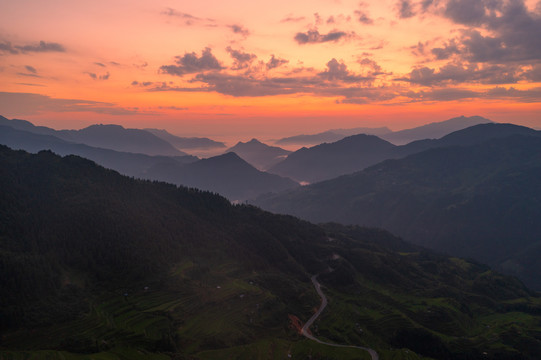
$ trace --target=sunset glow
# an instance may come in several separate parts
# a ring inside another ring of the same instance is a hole
[[[193,135],[250,135],[271,137],[302,132],[313,133],[335,127],[387,126],[395,130],[464,115],[480,115],[499,122],[512,122],[541,129],[541,2],[518,0],[392,0],[376,1],[318,0],[258,2],[239,0],[228,1],[116,0],[72,1],[2,0],[0,17],[0,115],[30,120],[36,124],[60,128],[79,128],[96,123],[115,123],[130,127],[166,128],[176,134]]]

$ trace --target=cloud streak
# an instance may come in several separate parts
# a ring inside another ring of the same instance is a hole
[[[40,41],[39,43],[26,45],[12,45],[11,42],[6,42],[0,43],[0,52],[4,54],[10,54],[15,55],[23,53],[23,54],[30,53],[36,53],[59,52],[66,52],[66,48],[62,45],[54,42],[50,42]]]
[[[33,115],[42,112],[50,111],[57,112],[91,112],[112,115],[120,115],[141,114],[136,110],[132,110],[120,107],[112,103],[87,100],[77,99],[70,99],[52,98],[48,96],[37,94],[29,93],[0,92],[0,106],[6,114],[12,113],[16,113],[24,115]]]
[[[345,39],[349,37],[348,33],[342,31],[334,30],[326,34],[320,34],[318,30],[314,29],[315,30],[310,30],[304,33],[303,32],[299,32],[294,36],[294,40],[300,45],[321,43],[330,42],[336,42],[342,39]]]

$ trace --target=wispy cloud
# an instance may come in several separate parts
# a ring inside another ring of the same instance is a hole
[[[0,92],[0,107],[6,114],[13,113],[24,115],[31,115],[46,111],[61,112],[90,112],[113,115],[126,115],[140,113],[137,111],[120,107],[113,103],[95,101],[78,99],[70,99],[54,98],[40,94],[28,93]]]

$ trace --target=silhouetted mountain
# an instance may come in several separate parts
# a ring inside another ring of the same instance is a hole
[[[118,151],[137,153],[141,153],[149,155],[157,155],[176,156],[185,155],[187,154],[175,148],[170,144],[164,140],[146,131],[138,129],[126,129],[119,125],[103,125],[93,125],[80,130],[63,130],[59,131],[61,138],[69,141],[86,144],[91,146],[110,149]]]
[[[430,139],[415,141],[405,145],[397,146],[375,137],[369,137],[365,135],[353,136],[331,144],[324,144],[310,148],[303,148],[289,155],[288,158],[274,166],[268,171],[284,176],[290,177],[297,180],[311,183],[330,179],[338,176],[357,171],[387,159],[397,159],[432,148],[451,146],[462,146],[471,145],[495,138],[499,138],[515,134],[534,135],[538,133],[534,130],[523,126],[508,124],[487,123],[474,126],[448,134],[440,139]]]
[[[60,155],[78,155],[94,161],[98,164],[117,171],[122,174],[141,178],[150,167],[159,163],[168,163],[179,165],[197,161],[198,159],[192,156],[176,156],[172,157],[162,156],[153,156],[137,153],[122,152],[94,147],[83,144],[78,144],[66,141],[51,135],[41,135],[36,133],[14,129],[10,127],[0,125],[0,143],[8,146],[14,149],[21,149],[30,152],[36,153],[42,150],[51,150]]]
[[[234,201],[243,201],[268,192],[277,192],[296,187],[300,185],[290,179],[260,171],[256,169],[234,153],[227,153],[222,155],[200,160],[186,165],[180,166],[171,162],[158,164],[148,169],[144,176],[146,178],[170,182],[176,184],[216,192]]]
[[[256,204],[275,212],[291,214],[317,222],[331,221],[384,228],[412,242],[434,249],[456,255],[470,257],[489,264],[501,270],[519,277],[533,288],[541,289],[541,264],[536,259],[541,258],[541,221],[541,147],[541,139],[536,131],[532,136],[514,135],[471,146],[443,147],[429,150],[398,160],[388,160],[359,172],[259,200]],[[501,129],[502,125],[495,127],[491,125],[490,129]]]
[[[464,117],[466,116],[461,116],[440,122],[436,122],[413,128],[380,135],[380,137],[397,145],[401,145],[409,143],[413,141],[425,139],[437,139],[456,131],[479,124],[492,123],[491,120],[478,116]]]
[[[308,182],[310,183],[332,178],[341,175],[353,172],[388,158],[391,156],[394,145],[373,135],[367,135],[361,134],[348,137],[334,143],[326,143],[309,148],[302,148],[290,154],[285,160],[270,168],[269,172],[292,178],[300,182]]]
[[[218,142],[208,138],[200,137],[181,137],[170,134],[168,131],[161,129],[157,129],[145,128],[144,130],[149,132],[155,135],[168,142],[174,146],[179,149],[199,149],[222,148],[227,146],[222,142]]]
[[[254,138],[248,142],[239,142],[234,146],[225,151],[227,152],[233,152],[246,161],[255,167],[261,170],[265,170],[271,167],[286,158],[287,155],[292,152],[281,148],[267,145]]]
[[[229,154],[199,161],[196,157],[188,156],[171,157],[165,156],[152,156],[134,153],[119,152],[112,150],[91,147],[87,145],[71,143],[49,135],[41,135],[13,129],[9,127],[0,126],[0,143],[16,149],[21,149],[32,152],[37,152],[43,150],[51,150],[60,155],[79,155],[94,161],[103,166],[118,171],[122,174],[147,179],[166,181],[179,185],[183,185],[217,192],[233,200],[244,200],[269,192],[277,192],[298,186],[294,181],[272,174],[260,172],[234,154]],[[194,167],[184,165],[193,163]]]
[[[333,129],[320,133],[308,135],[300,135],[283,138],[275,141],[276,144],[289,145],[316,145],[327,142],[337,142],[345,137],[360,134],[375,135],[379,136],[391,132],[387,127],[376,128],[372,128],[358,127],[360,128],[344,129]]]
[[[387,358],[484,359],[536,359],[541,351],[538,327],[541,319],[541,300],[515,279],[502,276],[475,262],[441,256],[408,244],[384,231],[330,224],[319,227],[288,216],[274,215],[250,206],[233,206],[221,196],[168,184],[130,179],[75,156],[59,157],[47,151],[34,155],[0,146],[0,336],[0,358],[12,359],[66,358],[151,359],[234,359],[287,358],[289,353],[299,358],[352,359],[367,355],[362,350],[321,345],[300,337],[293,325],[310,317],[320,302],[309,277],[317,273],[331,304],[312,331],[314,335],[341,344],[370,346]]]
[[[146,131],[137,129],[126,129],[118,125],[93,125],[80,130],[55,130],[50,128],[39,126],[35,126],[30,122],[23,120],[9,120],[4,117],[0,118],[0,125],[9,126],[16,129],[44,135],[52,135],[56,137],[67,141],[91,146],[101,148],[125,152],[138,153],[150,155],[183,156],[187,154],[175,148],[166,141]]]

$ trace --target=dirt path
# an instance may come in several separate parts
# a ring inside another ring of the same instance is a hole
[[[319,343],[324,344],[329,346],[351,348],[355,348],[367,351],[370,355],[372,360],[379,360],[379,357],[376,351],[372,349],[364,347],[349,345],[343,345],[325,342],[318,339],[311,334],[309,330],[310,327],[313,323],[320,315],[324,309],[327,305],[327,299],[323,292],[322,292],[320,283],[317,280],[317,275],[311,276],[311,280],[318,294],[321,298],[321,304],[319,308],[316,312],[305,324],[301,330],[301,334],[310,339]]]

